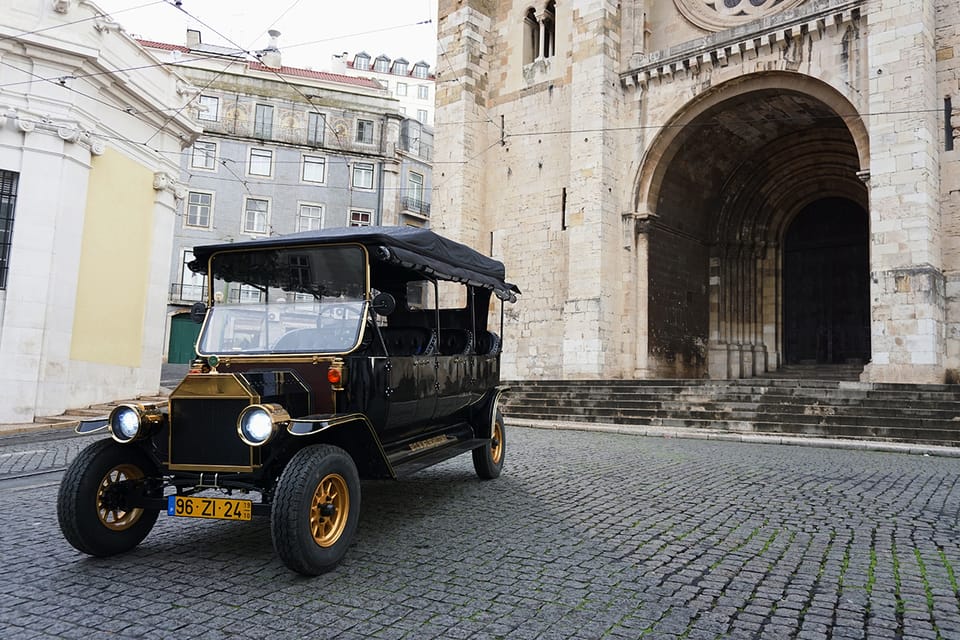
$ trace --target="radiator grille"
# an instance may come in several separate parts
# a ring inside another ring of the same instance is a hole
[[[188,398],[184,399],[171,399],[169,407],[170,417],[170,458],[169,463],[171,467],[198,467],[213,468],[234,467],[251,468],[253,464],[251,447],[242,442],[237,432],[237,419],[241,411],[251,403],[247,398],[228,399]]]

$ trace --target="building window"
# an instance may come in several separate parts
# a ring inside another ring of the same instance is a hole
[[[378,81],[382,83],[384,89],[389,91],[390,86],[390,82],[387,80],[380,80]]]
[[[245,203],[243,226],[243,232],[254,234],[267,234],[269,211],[269,201],[264,199],[246,198]]]
[[[420,63],[413,66],[413,77],[424,79],[428,77],[428,65]]]
[[[399,59],[393,62],[393,75],[408,75],[408,61],[401,59]]]
[[[349,226],[370,226],[371,224],[372,213],[370,211],[362,210],[350,210],[350,219]]]
[[[205,297],[206,279],[205,275],[193,272],[187,265],[194,260],[194,255],[192,249],[184,249],[181,267],[179,299],[183,301],[202,301]]]
[[[402,115],[406,115],[406,107],[401,106],[400,108],[399,106],[399,113]]]
[[[556,16],[556,0],[551,0],[545,7],[542,17],[538,17],[535,9],[531,8],[527,11],[524,21],[523,64],[530,64],[536,60],[553,57],[556,52],[556,36],[555,32]]]
[[[8,276],[11,251],[15,208],[19,174],[15,172],[0,170],[0,290],[6,289]]]
[[[191,167],[212,170],[215,168],[216,153],[216,143],[198,141],[194,143],[191,163]]]
[[[353,173],[352,184],[354,188],[365,189],[373,189],[373,181],[374,165],[371,163],[356,163],[353,167]]]
[[[272,137],[273,115],[274,108],[269,105],[257,104],[255,110],[254,136],[263,139],[268,139]]]
[[[417,120],[424,124],[430,124],[427,122],[428,118],[428,113],[426,110],[418,109],[417,112]]]
[[[199,107],[198,120],[209,121],[219,121],[219,97],[201,95],[199,99]]]
[[[267,149],[251,148],[249,156],[248,169],[248,174],[252,175],[268,177],[272,176],[272,164],[273,152]]]
[[[323,183],[325,180],[325,158],[321,157],[303,155],[302,181],[308,182]]]
[[[363,120],[361,119],[357,121],[356,142],[360,143],[369,144],[373,144],[374,126],[374,122],[370,120]]]
[[[365,54],[358,54],[354,59],[354,68],[358,70],[368,70],[370,67],[370,57]]]
[[[384,73],[388,73],[390,65],[390,59],[385,56],[379,56],[374,63],[374,71]]]
[[[407,84],[405,83],[398,82],[396,88],[396,94],[399,96],[407,96]]]
[[[297,232],[303,231],[316,230],[322,229],[323,211],[323,207],[319,205],[300,204],[299,209],[296,227]]]
[[[208,193],[190,191],[188,195],[187,213],[185,223],[188,226],[192,227],[209,228],[211,223],[212,199],[214,194]]]
[[[407,189],[403,199],[402,205],[406,210],[425,215],[429,215],[429,207],[424,200],[424,176],[411,171],[408,175],[407,185]]]
[[[418,85],[418,99],[425,100],[430,100],[429,87],[425,85]]]
[[[315,145],[322,145],[324,141],[324,136],[326,125],[325,115],[317,113],[308,113],[308,122],[307,143]]]

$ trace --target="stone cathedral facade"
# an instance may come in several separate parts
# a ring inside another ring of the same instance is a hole
[[[944,382],[960,368],[960,2],[947,0],[440,0],[433,227],[502,259],[523,292],[521,303],[506,310],[504,378],[554,378],[751,377],[792,364],[862,366],[863,381]]]

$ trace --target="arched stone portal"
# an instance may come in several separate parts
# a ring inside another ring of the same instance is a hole
[[[640,319],[648,334],[643,375],[726,378],[748,377],[779,368],[784,361],[784,240],[791,222],[814,202],[842,201],[867,211],[867,189],[860,176],[868,154],[865,131],[853,108],[829,87],[812,79],[802,82],[776,74],[763,74],[718,87],[689,107],[652,145],[645,161],[657,160],[655,168],[645,164],[638,181],[637,210],[646,221],[647,275],[646,317]],[[866,282],[868,266],[864,263],[860,281]]]

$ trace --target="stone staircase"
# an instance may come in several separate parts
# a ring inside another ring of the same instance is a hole
[[[733,380],[607,380],[507,382],[512,387],[503,397],[503,413],[510,419],[521,420],[607,423],[653,427],[712,430],[718,432],[771,434],[901,442],[960,447],[960,386],[863,383],[849,380],[850,374],[838,375],[838,379],[782,377],[783,373],[769,377]]]

